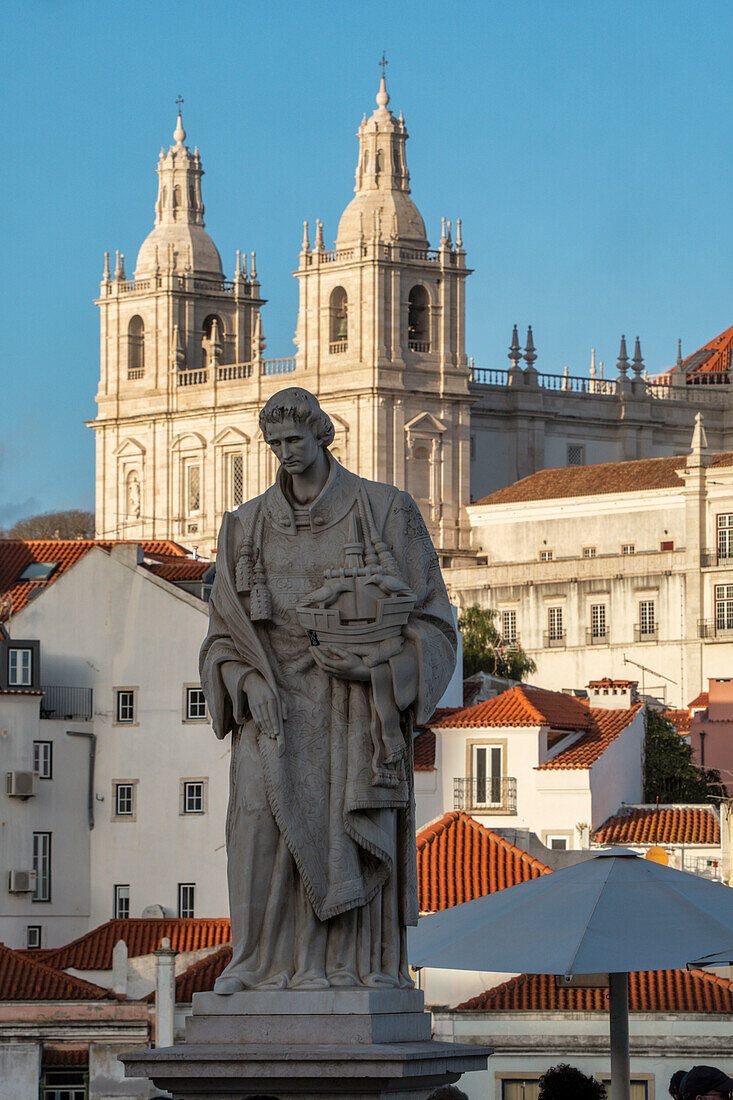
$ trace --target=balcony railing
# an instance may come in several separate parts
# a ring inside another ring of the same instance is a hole
[[[129,368],[127,376],[129,380],[136,380],[140,379],[144,377],[144,368]]]
[[[409,346],[409,350],[419,353],[430,353],[430,341],[422,341],[410,339],[408,342]]]
[[[654,642],[658,640],[658,628],[655,626],[651,627],[646,625],[636,624],[634,627],[634,638],[635,642]]]
[[[698,634],[701,639],[706,640],[723,640],[728,641],[733,640],[733,623],[727,626],[724,622],[720,622],[714,620],[698,620]]]
[[[56,719],[76,721],[90,721],[93,716],[92,702],[93,696],[91,687],[42,686],[43,694],[40,705],[40,719]]]
[[[733,568],[733,555],[726,552],[719,552],[715,550],[702,550],[700,556],[700,563],[702,568],[710,568],[720,566],[728,566]]]
[[[339,340],[330,342],[329,347],[329,354],[340,354],[346,352],[348,348],[348,340]]]
[[[586,630],[586,641],[587,645],[608,645],[609,639],[608,630],[594,630],[591,628]]]
[[[566,631],[555,631],[549,632],[545,631],[543,635],[543,642],[544,648],[564,648],[566,645]]]
[[[485,813],[508,814],[517,814],[517,780],[513,777],[490,777],[479,779],[468,777],[454,777],[454,809]]]

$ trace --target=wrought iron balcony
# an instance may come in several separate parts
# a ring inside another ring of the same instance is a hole
[[[698,620],[698,634],[701,639],[706,640],[724,640],[728,641],[733,640],[733,624],[727,626],[724,622],[711,619],[711,620]]]
[[[76,721],[89,721],[93,718],[92,699],[92,688],[86,687],[42,686],[43,694],[40,705],[40,719],[56,719]]]
[[[566,645],[566,631],[554,631],[550,632],[546,631],[543,635],[543,644],[545,648],[564,648]]]
[[[506,777],[502,776],[479,779],[468,777],[454,777],[454,809],[495,814],[517,814],[517,781],[515,777]]]
[[[601,631],[597,629],[596,630],[590,629],[586,629],[586,645],[607,645],[609,641],[608,629]]]
[[[700,554],[700,562],[701,568],[713,568],[719,566],[728,566],[733,568],[733,554],[724,551],[718,551],[714,550],[702,550]]]
[[[652,627],[636,624],[634,627],[634,638],[635,642],[653,642],[658,640],[658,629],[656,625]]]

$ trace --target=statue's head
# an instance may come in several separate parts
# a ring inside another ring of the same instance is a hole
[[[321,408],[315,396],[306,390],[298,387],[290,387],[273,394],[259,413],[259,422],[264,438],[282,465],[291,473],[302,472],[315,461],[319,451],[327,448],[334,439],[334,427],[329,417]]]

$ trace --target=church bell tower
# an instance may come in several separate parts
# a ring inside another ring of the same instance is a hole
[[[450,551],[468,547],[462,509],[469,501],[469,375],[465,351],[465,280],[468,273],[459,220],[453,237],[452,225],[444,219],[439,248],[431,251],[421,215],[411,196],[405,149],[408,136],[405,121],[391,112],[383,69],[374,112],[360,124],[354,197],[341,215],[334,249],[326,250],[321,220],[316,222],[313,244],[306,221],[296,277],[300,283],[299,312],[296,336],[298,372],[306,385],[316,393],[336,424],[335,454],[356,473],[371,479],[391,482],[414,495],[439,550]]]

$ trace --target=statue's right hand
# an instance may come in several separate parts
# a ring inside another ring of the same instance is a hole
[[[244,689],[247,695],[250,711],[257,727],[262,733],[273,739],[279,736],[281,728],[281,716],[279,700],[269,685],[259,672],[252,670],[247,675],[244,682]]]

